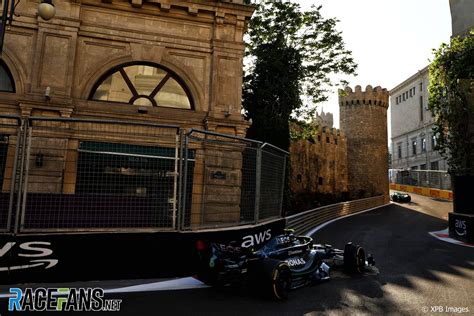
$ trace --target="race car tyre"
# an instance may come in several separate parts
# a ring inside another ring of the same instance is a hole
[[[269,294],[273,298],[277,300],[283,300],[287,299],[289,291],[291,287],[291,271],[287,263],[283,261],[272,259],[267,258],[262,262],[263,274],[264,281],[262,284],[265,288],[265,292]]]
[[[344,268],[346,272],[351,273],[362,273],[365,268],[365,262],[366,258],[364,249],[358,245],[356,246],[350,242],[345,245],[344,251]]]

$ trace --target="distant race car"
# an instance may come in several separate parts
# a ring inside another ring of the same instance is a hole
[[[399,192],[395,192],[390,195],[392,201],[397,202],[403,202],[407,203],[411,202],[411,198],[409,194]]]
[[[363,248],[350,242],[346,244],[344,250],[335,249],[330,245],[313,244],[312,238],[305,236],[295,236],[292,231],[285,231],[285,233],[271,238],[260,250],[254,251],[248,248],[244,248],[236,243],[225,244],[209,243],[198,241],[197,245],[201,260],[201,266],[197,277],[205,283],[212,286],[243,285],[256,290],[260,293],[266,294],[278,300],[286,300],[289,290],[328,280],[331,268],[341,268],[350,273],[361,273],[375,265],[375,261],[371,255],[366,256]]]

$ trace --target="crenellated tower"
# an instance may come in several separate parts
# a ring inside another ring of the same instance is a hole
[[[354,91],[349,87],[339,91],[340,119],[340,126],[347,139],[348,186],[350,194],[355,197],[367,197],[384,194],[387,203],[389,199],[388,166],[387,109],[388,109],[389,91],[378,86],[373,88],[369,84],[364,92],[358,84]]]

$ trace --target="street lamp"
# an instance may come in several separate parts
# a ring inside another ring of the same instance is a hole
[[[3,50],[4,37],[7,25],[11,25],[13,21],[14,12],[17,5],[18,5],[19,1],[15,4],[15,0],[3,0],[3,10],[1,18],[0,29],[0,55]],[[38,7],[38,14],[41,18],[45,20],[49,20],[54,17],[55,13],[55,8],[51,0],[42,0]]]

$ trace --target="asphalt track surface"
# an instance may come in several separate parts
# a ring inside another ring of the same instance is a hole
[[[101,313],[71,313],[75,315],[284,315],[361,315],[365,314],[378,315],[448,315],[447,308],[468,311],[457,315],[474,314],[474,249],[443,242],[430,236],[428,232],[442,230],[448,225],[445,220],[415,211],[398,204],[390,205],[334,222],[317,232],[313,237],[318,242],[331,244],[336,247],[343,247],[347,240],[364,246],[365,250],[374,254],[379,272],[352,277],[339,273],[333,273],[331,281],[325,283],[292,291],[286,302],[275,302],[250,293],[245,289],[224,288],[219,290],[212,288],[170,291],[111,294],[105,298],[123,299],[121,312]],[[4,312],[6,300],[2,299],[0,303]],[[27,313],[10,313],[14,315],[24,315]],[[35,315],[44,313],[30,313]]]

